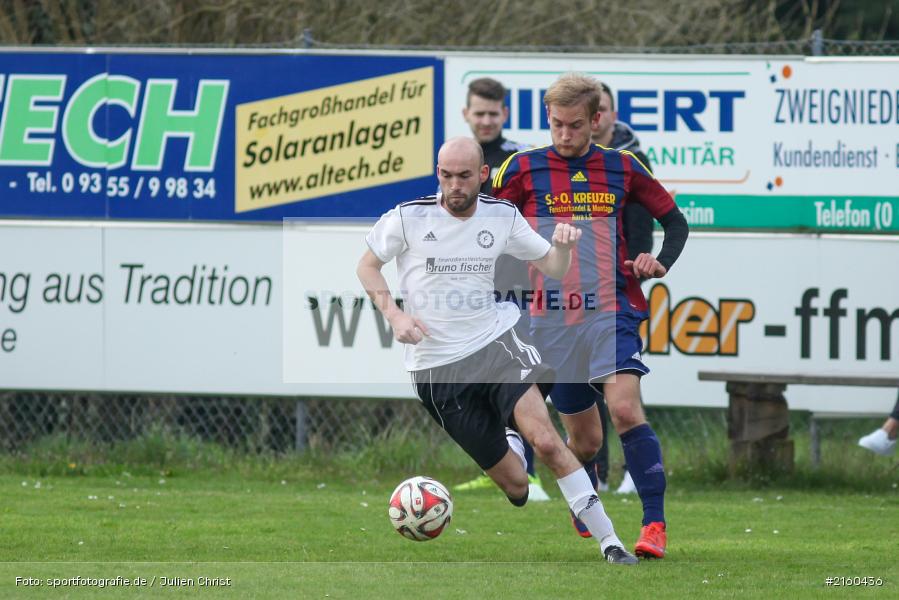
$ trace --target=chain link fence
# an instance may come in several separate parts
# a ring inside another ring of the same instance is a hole
[[[18,453],[48,437],[102,444],[135,439],[159,429],[245,451],[285,453],[313,449],[348,449],[392,433],[421,428],[426,417],[414,400],[185,396],[6,391],[0,393],[0,451]],[[614,54],[631,53],[845,56],[899,56],[899,40],[870,42],[826,39],[818,30],[807,40],[656,47],[599,46],[595,47],[497,47],[435,48],[361,45],[354,48],[370,50],[490,51],[567,52]],[[723,448],[727,428],[724,410],[691,410],[649,409],[659,434],[687,437],[706,450]],[[338,47],[317,41],[308,29],[298,45],[314,49],[329,49]],[[844,435],[847,444],[856,431]]]
[[[0,393],[0,451],[8,456],[36,457],[50,448],[77,448],[76,454],[83,455],[87,448],[103,461],[128,461],[127,456],[141,455],[127,449],[128,442],[186,446],[196,450],[195,441],[246,455],[289,456],[310,451],[320,456],[349,455],[357,458],[383,445],[392,454],[387,463],[439,460],[456,467],[471,465],[415,400],[134,395],[27,392]],[[725,476],[729,443],[726,408],[646,407],[647,417],[662,441],[669,470],[685,477],[710,481]],[[838,419],[814,420],[808,412],[790,412],[790,437],[794,440],[797,462],[834,477],[840,469],[846,470],[847,450],[880,421],[876,419]],[[617,435],[609,431],[610,478],[617,483],[624,463]],[[877,477],[884,475],[864,456],[849,462]],[[557,412],[549,408],[559,431],[563,431]]]
[[[381,400],[350,398],[305,398],[88,394],[53,392],[7,392],[0,395],[0,452],[23,453],[46,438],[62,439],[74,443],[112,444],[136,439],[162,431],[173,437],[185,437],[245,452],[278,454],[309,450],[323,451],[358,450],[375,440],[392,436],[431,437],[437,434],[436,444],[444,438],[417,401],[406,399]],[[725,409],[650,408],[648,412],[661,435],[678,436],[689,430],[692,448],[724,447],[727,427]],[[562,428],[555,411],[551,409],[560,432]]]
[[[826,38],[821,30],[815,30],[810,37],[804,39],[749,42],[728,42],[707,44],[652,46],[631,46],[611,45],[586,46],[580,45],[568,46],[435,46],[385,45],[359,44],[353,45],[330,43],[316,40],[312,31],[307,29],[297,44],[301,48],[324,50],[350,49],[376,51],[417,51],[440,52],[460,51],[471,52],[545,52],[613,55],[618,54],[671,54],[740,55],[847,56],[899,56],[899,40],[862,41],[858,40],[838,40]]]
[[[249,452],[267,452],[282,453],[310,449],[327,450],[353,447],[373,439],[420,425],[425,415],[415,401],[326,398],[307,398],[90,394],[43,392],[7,392],[0,395],[0,450],[20,453],[43,438],[51,437],[80,442],[111,443],[135,439],[159,430]]]

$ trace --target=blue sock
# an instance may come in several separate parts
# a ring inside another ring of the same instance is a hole
[[[529,476],[535,476],[534,451],[531,445],[526,441],[522,439],[524,448],[524,454],[526,462],[526,470]]]
[[[659,521],[664,523],[664,495],[666,487],[666,479],[659,440],[648,423],[633,428],[620,435],[626,464],[642,502],[644,512],[643,525]]]

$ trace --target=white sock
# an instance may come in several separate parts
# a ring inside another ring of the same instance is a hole
[[[506,437],[510,448],[519,458],[525,471],[527,470],[527,462],[525,456],[525,452],[522,440],[514,430],[507,428],[506,431]]]
[[[606,514],[603,506],[591,484],[589,478],[583,468],[579,468],[574,472],[556,481],[560,489],[573,513],[585,524],[592,535],[599,543],[600,547],[603,552],[610,546],[624,546],[615,533],[612,522]]]

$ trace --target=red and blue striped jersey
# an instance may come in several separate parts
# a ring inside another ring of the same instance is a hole
[[[514,202],[532,227],[549,240],[557,223],[566,222],[578,225],[584,233],[573,253],[571,268],[561,281],[547,277],[531,266],[530,277],[534,298],[529,304],[534,326],[579,323],[591,311],[626,311],[644,319],[647,308],[646,301],[632,270],[624,268],[627,252],[622,219],[625,203],[639,202],[657,219],[675,208],[674,200],[647,168],[632,153],[591,145],[584,157],[564,158],[551,146],[531,149],[513,154],[502,166],[493,181],[494,196]],[[549,302],[554,294],[557,299],[555,305]]]

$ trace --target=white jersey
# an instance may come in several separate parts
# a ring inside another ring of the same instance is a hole
[[[396,259],[403,311],[423,322],[430,334],[417,344],[406,344],[405,365],[408,370],[415,371],[452,363],[476,352],[514,326],[520,316],[518,307],[512,303],[495,303],[494,282],[496,259],[504,253],[526,261],[539,260],[549,252],[551,244],[533,230],[513,204],[480,194],[474,215],[466,219],[456,218],[442,206],[439,194],[401,204],[384,214],[368,234],[366,241],[373,254],[384,263]]]

